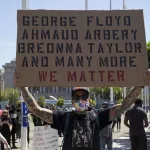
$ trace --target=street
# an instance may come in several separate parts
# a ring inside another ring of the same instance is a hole
[[[120,133],[119,130],[118,132],[115,125],[115,129],[113,133],[113,150],[131,150],[130,147],[130,142],[129,138],[128,129],[123,123],[123,116],[122,119],[121,125],[121,129]],[[150,150],[150,128],[147,128],[145,129],[146,131],[148,142],[148,150]],[[32,123],[31,126],[31,133],[30,131],[31,146],[32,146],[33,136],[33,129],[34,127]],[[16,146],[19,148],[17,149],[21,149],[21,142],[17,143],[16,142]],[[62,141],[63,137],[59,137],[59,145],[63,144],[62,143]],[[32,150],[32,147],[30,148],[28,148],[28,150]],[[17,150],[16,148],[15,150]]]

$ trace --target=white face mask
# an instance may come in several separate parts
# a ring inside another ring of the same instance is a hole
[[[80,100],[76,102],[72,105],[74,106],[76,111],[80,111],[81,112],[82,111],[86,111],[87,110],[89,106],[89,102],[82,100]]]

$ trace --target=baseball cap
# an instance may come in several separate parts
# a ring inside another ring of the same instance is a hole
[[[74,96],[76,92],[81,91],[85,92],[89,97],[89,88],[85,87],[73,87],[72,90],[72,98]]]

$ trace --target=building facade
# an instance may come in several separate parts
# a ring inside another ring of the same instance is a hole
[[[4,90],[4,70],[2,69],[0,69],[0,92]]]
[[[16,60],[14,59],[9,63],[5,63],[7,64],[3,65],[4,71],[4,87],[7,88],[14,88],[15,87],[13,81],[13,77],[16,66]]]
[[[47,98],[51,95],[57,98],[62,97],[64,97],[66,99],[71,99],[71,87],[30,87],[29,89],[32,94],[34,95],[41,96],[39,95],[46,96]],[[13,75],[16,68],[16,59],[13,59],[13,60],[8,63],[7,62],[4,66],[3,64],[4,72],[4,87],[7,88],[14,88],[15,86],[13,82]]]

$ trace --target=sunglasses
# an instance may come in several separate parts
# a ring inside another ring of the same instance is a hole
[[[72,99],[76,101],[81,100],[87,100],[89,98],[88,95],[75,95],[75,97],[74,95]]]

